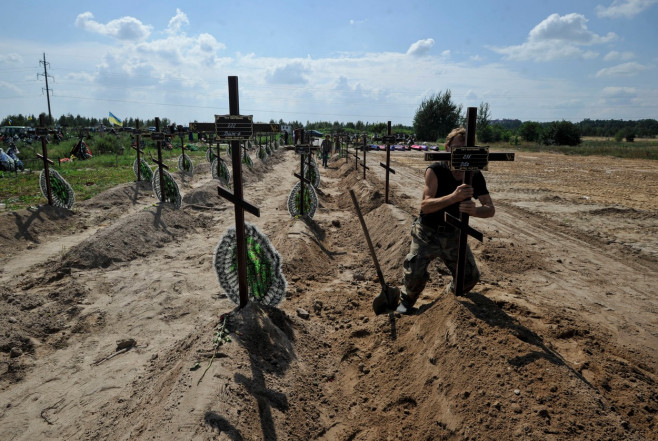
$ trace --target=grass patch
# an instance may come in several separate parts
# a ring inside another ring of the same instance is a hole
[[[135,182],[136,178],[132,166],[136,156],[136,151],[130,147],[130,138],[126,136],[101,142],[96,136],[86,141],[94,157],[87,160],[75,160],[58,163],[58,158],[68,158],[77,139],[69,139],[57,145],[48,144],[48,157],[56,163],[52,167],[72,186],[77,201],[87,200],[108,189],[120,184]],[[19,156],[29,171],[20,173],[0,172],[0,203],[5,204],[7,210],[17,210],[39,205],[47,204],[47,198],[41,194],[39,186],[39,175],[43,167],[42,161],[35,156],[42,151],[41,142],[36,142],[31,145],[23,144],[18,146],[20,152]],[[181,152],[180,141],[177,137],[173,139],[174,150],[163,150],[162,154],[163,160],[173,171],[177,170],[177,162]],[[207,144],[198,143],[196,151],[184,150],[191,159],[195,165],[206,161],[205,154]],[[157,158],[157,150],[151,142],[147,141],[143,157],[151,166],[155,166],[150,157]]]
[[[658,140],[644,140],[631,143],[627,142],[617,142],[613,140],[589,139],[585,138],[580,146],[544,146],[532,143],[522,143],[516,146],[509,146],[508,144],[502,143],[492,145],[493,148],[503,150],[508,149],[531,152],[540,152],[559,153],[567,155],[592,156],[607,156],[630,159],[641,159],[658,160]]]

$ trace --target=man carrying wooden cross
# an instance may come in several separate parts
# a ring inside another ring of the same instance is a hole
[[[413,310],[413,306],[423,290],[429,278],[427,268],[430,262],[437,257],[442,259],[452,274],[453,280],[446,288],[446,293],[454,291],[454,280],[456,272],[459,246],[459,230],[445,222],[445,212],[459,218],[459,213],[465,213],[473,217],[486,218],[494,216],[495,208],[488,191],[484,177],[480,171],[473,173],[472,186],[464,183],[465,171],[451,170],[446,161],[436,161],[425,170],[425,183],[421,204],[420,217],[413,223],[411,232],[412,240],[409,253],[404,260],[404,271],[403,286],[401,291],[396,288],[390,288],[389,298],[394,297],[395,291],[399,291],[399,304],[396,311],[403,314],[410,314]],[[470,248],[466,247],[466,263],[464,273],[464,293],[470,291],[480,279],[480,274]],[[466,145],[466,132],[464,128],[456,128],[447,136],[445,145],[448,152],[454,147],[462,147]],[[477,206],[471,198],[477,199],[481,205]]]

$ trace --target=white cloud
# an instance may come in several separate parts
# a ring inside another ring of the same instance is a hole
[[[617,34],[609,33],[605,36],[598,35],[587,28],[587,20],[582,14],[572,13],[562,16],[553,13],[531,30],[525,43],[519,45],[504,47],[490,47],[490,49],[505,56],[508,60],[516,60],[551,61],[566,58],[576,57],[589,59],[599,56],[595,51],[584,51],[581,47],[606,43],[617,39]]]
[[[0,91],[5,91],[3,90],[10,91],[18,95],[22,95],[23,93],[21,89],[15,85],[4,81],[0,81]]]
[[[602,90],[599,102],[601,105],[610,106],[627,106],[634,103],[638,96],[638,92],[635,88],[629,87],[607,87]]]
[[[308,71],[301,62],[294,62],[277,67],[267,74],[267,82],[271,84],[302,85],[308,83],[308,79],[304,76],[308,74]]]
[[[167,32],[171,34],[178,34],[183,25],[189,25],[189,20],[186,14],[181,11],[178,7],[176,10],[176,15],[170,19],[168,26]]]
[[[8,53],[4,54],[0,54],[0,63],[7,64],[22,64],[23,62],[23,58],[17,53]]]
[[[603,68],[596,73],[596,78],[603,77],[611,77],[630,76],[634,76],[647,69],[647,67],[641,64],[634,62],[629,62],[607,68]]]
[[[633,52],[627,51],[625,52],[611,51],[602,59],[605,61],[610,61],[623,60],[621,61],[629,60],[633,58],[635,58],[635,54]]]
[[[601,18],[631,18],[647,9],[654,4],[658,3],[658,0],[614,0],[612,4],[607,7],[600,5],[596,7],[597,16]]]
[[[411,45],[407,51],[407,55],[416,56],[420,56],[424,55],[433,47],[435,42],[432,38],[425,39],[419,40]]]
[[[151,26],[144,25],[141,21],[133,17],[124,17],[110,21],[106,25],[93,20],[93,14],[89,11],[78,15],[75,22],[76,26],[88,31],[111,37],[124,41],[141,41],[147,39],[151,32]]]

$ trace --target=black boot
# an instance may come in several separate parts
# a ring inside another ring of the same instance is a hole
[[[402,294],[400,297],[400,303],[395,311],[401,314],[408,315],[413,314],[416,310],[413,305],[415,304],[415,299],[411,299],[407,294]]]

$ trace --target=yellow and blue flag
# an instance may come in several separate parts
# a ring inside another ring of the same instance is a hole
[[[111,124],[121,126],[122,124],[121,120],[114,115],[110,112],[109,113],[109,121]]]

